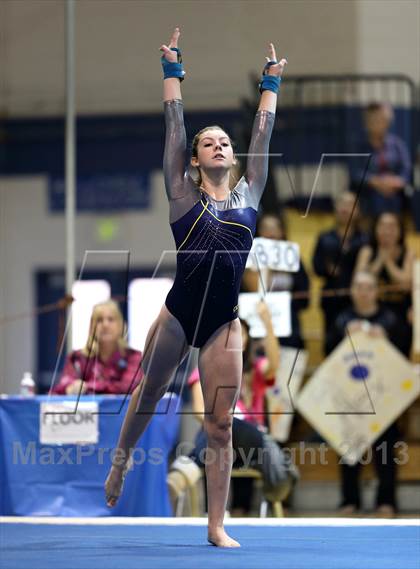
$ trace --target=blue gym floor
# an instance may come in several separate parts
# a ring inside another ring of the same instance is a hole
[[[260,568],[309,569],[420,569],[420,523],[416,520],[402,520],[379,522],[368,520],[359,520],[355,523],[344,520],[325,519],[239,520],[228,520],[227,527],[230,534],[242,544],[241,549],[220,549],[206,544],[206,520],[170,519],[108,519],[105,524],[102,520],[78,520],[2,518],[0,534],[0,569],[185,569],[256,569]]]

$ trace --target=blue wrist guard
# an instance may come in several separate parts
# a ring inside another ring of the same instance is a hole
[[[259,84],[259,88],[261,94],[264,90],[269,90],[277,94],[280,86],[281,78],[277,76],[271,75],[264,75],[262,78],[261,82]]]
[[[169,48],[173,51],[177,52],[177,62],[168,62],[164,56],[161,57],[161,61],[164,74],[164,79],[177,77],[180,81],[184,80],[185,71],[183,69],[181,51],[177,48]]]
[[[259,87],[260,93],[266,90],[270,90],[276,94],[278,93],[279,88],[281,80],[281,77],[276,76],[272,75],[268,75],[268,71],[269,67],[277,63],[277,61],[268,61],[263,70],[261,82],[259,83]]]

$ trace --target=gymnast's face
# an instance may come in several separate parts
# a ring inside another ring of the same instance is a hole
[[[217,129],[209,129],[201,134],[197,147],[197,156],[191,159],[192,166],[201,168],[207,170],[229,170],[236,162],[229,136],[223,130]]]

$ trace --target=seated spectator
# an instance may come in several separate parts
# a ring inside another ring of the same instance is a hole
[[[362,154],[369,154],[370,158],[354,158],[351,163],[350,174],[352,190],[357,191],[361,188],[360,197],[363,212],[368,215],[375,216],[386,210],[401,213],[403,205],[404,189],[411,181],[411,162],[408,149],[404,141],[399,137],[388,132],[393,119],[393,110],[389,104],[374,102],[369,104],[365,112],[364,119],[367,139],[359,145],[356,151]]]
[[[364,271],[355,272],[351,286],[351,296],[352,306],[339,314],[333,327],[328,334],[328,352],[330,352],[340,343],[347,333],[351,334],[361,330],[366,330],[369,335],[376,337],[386,337],[398,348],[402,347],[400,343],[401,338],[399,322],[395,314],[378,302],[378,289],[376,276],[371,273]],[[372,452],[379,481],[376,497],[376,516],[381,517],[393,517],[396,510],[396,465],[394,461],[393,447],[398,437],[398,430],[394,422],[377,440],[372,447]],[[342,494],[341,515],[351,515],[357,512],[361,506],[359,483],[360,463],[353,465],[341,463],[341,486]]]
[[[86,346],[81,350],[72,351],[68,356],[59,383],[52,388],[52,393],[59,395],[90,394],[94,393],[103,394],[126,394],[131,393],[141,380],[143,374],[140,368],[142,353],[128,347],[124,336],[125,328],[122,314],[116,302],[110,300],[96,305],[93,310],[90,322],[89,334]]]
[[[390,286],[394,288],[387,290],[380,290],[378,299],[395,313],[401,322],[401,335],[404,340],[400,347],[401,351],[408,357],[410,353],[412,338],[412,328],[408,321],[408,312],[412,301],[411,292],[413,273],[414,253],[406,247],[404,229],[401,219],[395,213],[384,212],[375,221],[372,233],[371,243],[362,247],[357,257],[355,271],[367,270],[373,273],[378,279],[379,286]]]
[[[276,443],[266,432],[265,424],[264,399],[266,387],[274,383],[276,371],[279,365],[280,348],[277,339],[274,335],[270,315],[266,305],[262,300],[258,306],[258,312],[266,327],[267,333],[264,344],[267,356],[252,359],[248,324],[242,319],[243,367],[243,377],[240,394],[234,411],[232,435],[232,445],[236,459],[233,468],[244,466],[256,468],[262,472],[266,492],[269,490],[281,500],[290,489],[289,471],[294,471],[288,460]],[[252,504],[253,479],[235,478],[232,482],[232,516],[244,515],[250,512]],[[192,392],[193,411],[197,419],[203,424],[205,411],[198,368],[191,375],[188,382]],[[190,458],[197,464],[203,466],[203,458],[207,444],[205,432],[202,428],[196,438],[196,446]]]
[[[359,210],[355,194],[347,191],[342,193],[335,202],[335,226],[331,229],[320,234],[315,249],[313,257],[313,264],[314,272],[319,276],[324,278],[323,292],[344,289],[349,289],[356,259],[359,249],[368,242],[368,236],[358,228]],[[324,315],[324,343],[326,338],[326,333],[333,324],[338,313],[350,304],[349,296],[338,292],[330,296],[322,295],[321,304]]]
[[[291,324],[292,332],[290,336],[286,337],[280,337],[279,340],[282,346],[293,347],[299,349],[304,348],[304,343],[302,338],[298,313],[302,310],[308,307],[309,301],[309,281],[307,273],[301,261],[297,272],[293,273],[281,271],[268,270],[267,292],[274,292],[287,291],[292,294],[291,313]],[[256,233],[256,237],[261,237],[278,240],[287,240],[287,235],[284,221],[281,216],[270,213],[262,215],[257,224]],[[244,292],[257,292],[258,286],[260,276],[258,272],[246,269],[244,273],[242,284]],[[293,298],[293,293],[308,293],[301,298]]]

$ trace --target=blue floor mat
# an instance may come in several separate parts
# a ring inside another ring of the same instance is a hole
[[[206,544],[206,526],[182,525],[43,525],[23,523],[4,523],[0,530],[1,543],[0,562],[1,569],[195,569],[256,569],[260,568],[281,569],[420,569],[420,526],[400,526],[289,526],[229,525],[227,529],[232,536],[242,543],[241,549],[219,549]]]

